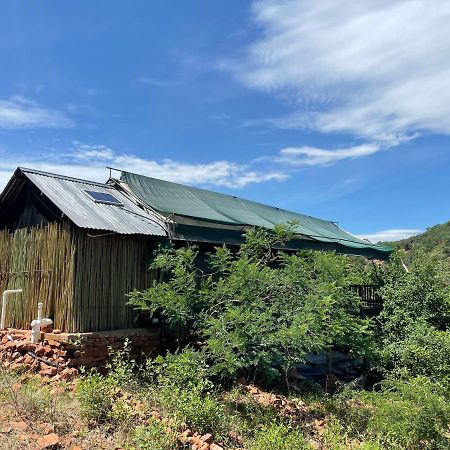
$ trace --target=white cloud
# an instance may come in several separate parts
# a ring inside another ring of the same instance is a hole
[[[368,234],[358,235],[359,238],[366,239],[372,242],[376,243],[382,241],[396,241],[400,240],[423,233],[425,230],[415,229],[392,229],[388,230],[384,230]]]
[[[202,164],[191,164],[167,159],[160,161],[146,159],[130,154],[118,153],[106,146],[86,144],[74,141],[74,146],[68,151],[56,153],[43,158],[35,157],[14,155],[14,158],[1,158],[0,163],[0,188],[3,188],[17,166],[22,166],[55,173],[102,182],[106,181],[109,173],[105,166],[110,166],[129,171],[170,181],[194,185],[212,185],[233,188],[242,188],[250,184],[272,181],[281,181],[287,178],[287,174],[281,171],[273,171],[255,170],[249,165],[226,161],[218,161]]]
[[[68,128],[74,125],[71,119],[67,115],[60,111],[45,108],[36,104],[35,102],[20,96],[15,96],[8,100],[0,100],[0,128]]]
[[[418,132],[450,133],[450,2],[439,0],[374,0],[365,2],[325,0],[318,1],[300,0],[260,0],[253,4],[252,12],[254,21],[262,34],[247,50],[242,59],[224,62],[223,66],[232,70],[238,79],[250,87],[281,96],[293,110],[292,114],[278,119],[278,125],[286,127],[312,128],[323,132],[343,132],[376,140],[388,140]]]
[[[302,147],[290,147],[280,150],[279,156],[274,159],[277,163],[280,163],[295,167],[307,165],[305,166],[329,165],[341,160],[358,158],[370,155],[380,151],[382,147],[378,144],[361,144],[361,145],[333,150],[323,149],[315,147],[304,146]]]

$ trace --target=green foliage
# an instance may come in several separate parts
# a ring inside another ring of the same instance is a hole
[[[423,233],[394,243],[389,243],[394,245],[399,249],[404,251],[405,263],[409,263],[424,253],[436,261],[450,258],[450,221],[445,223],[433,226]]]
[[[194,247],[158,251],[151,268],[165,272],[165,282],[155,283],[147,291],[130,293],[130,303],[141,310],[164,315],[170,323],[185,327],[188,334],[193,334],[203,340],[205,352],[211,364],[210,373],[225,379],[232,379],[242,374],[249,376],[262,375],[269,381],[280,375],[279,369],[286,371],[309,353],[328,349],[334,345],[343,345],[358,352],[364,350],[367,344],[368,323],[359,317],[359,299],[346,287],[354,281],[352,266],[348,258],[331,253],[305,251],[291,255],[273,249],[282,247],[290,235],[289,227],[278,227],[274,234],[257,228],[248,231],[238,253],[224,246],[217,248],[209,257],[209,273],[204,273],[197,268],[198,250]]]
[[[297,430],[279,423],[273,423],[270,425],[266,425],[261,429],[256,432],[255,437],[246,445],[253,450],[293,450],[310,449],[312,447],[306,443],[304,436]]]
[[[442,383],[450,387],[450,333],[447,331],[440,331],[430,326],[423,321],[418,321],[415,325],[410,325],[404,329],[404,338],[391,341],[387,340],[386,344],[380,348],[379,353],[383,369],[390,370],[399,375],[403,376],[407,375],[412,376],[422,375],[428,377],[434,381]]]
[[[404,269],[399,254],[394,254],[384,270],[383,276],[385,284],[381,290],[383,301],[383,311],[378,319],[379,327],[376,339],[378,368],[385,373],[391,371],[402,376],[424,375],[449,386],[450,391],[450,318],[450,300],[449,277],[450,273],[445,265],[436,262],[422,254],[411,264],[408,272]]]
[[[430,381],[424,377],[417,377],[405,380],[389,380],[384,382],[380,391],[353,393],[348,397],[344,396],[341,404],[337,403],[337,413],[345,428],[356,437],[376,441],[382,448],[389,449],[447,449],[450,445],[450,439],[448,427],[450,420],[450,404],[445,397],[443,387]]]
[[[93,424],[97,424],[105,422],[112,422],[121,423],[129,420],[133,417],[134,412],[130,406],[125,400],[121,394],[123,388],[130,388],[137,384],[137,380],[134,374],[136,367],[135,361],[130,358],[130,351],[129,342],[125,341],[123,349],[118,351],[114,351],[110,349],[111,360],[106,367],[108,371],[107,375],[99,374],[95,369],[87,373],[80,380],[77,386],[77,392],[81,410],[83,417]]]
[[[383,302],[383,311],[380,318],[383,323],[383,332],[393,337],[402,336],[405,327],[414,323],[419,319],[439,329],[446,329],[450,324],[450,299],[449,280],[450,272],[446,272],[447,268],[435,262],[423,255],[415,260],[409,268],[409,272],[405,271],[400,256],[397,252],[392,257],[385,270],[384,277],[385,284],[381,291]]]
[[[151,419],[147,425],[137,427],[132,438],[132,446],[128,447],[129,450],[176,450],[180,448],[177,438],[177,434],[176,426],[161,422],[155,419]]]
[[[230,418],[222,404],[218,400],[214,390],[214,385],[206,377],[206,361],[202,353],[187,349],[177,355],[169,354],[164,358],[160,357],[151,362],[147,363],[146,372],[147,379],[154,379],[154,384],[151,393],[152,402],[165,415],[185,424],[201,433],[214,432],[214,436],[225,438],[230,425]]]

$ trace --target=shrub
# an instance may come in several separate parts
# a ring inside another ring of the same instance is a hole
[[[279,423],[272,423],[271,426],[267,425],[263,427],[255,433],[255,437],[248,442],[247,446],[253,450],[293,450],[310,449],[312,447],[306,443],[305,439],[299,431],[295,429]]]
[[[408,375],[413,377],[420,375],[426,376],[434,381],[442,383],[450,388],[450,333],[447,331],[440,331],[422,321],[418,321],[416,324],[406,327],[404,331],[404,338],[390,342],[388,341],[385,346],[381,348],[379,354],[384,368],[390,370],[400,375]]]
[[[408,380],[393,380],[385,381],[380,391],[376,392],[365,392],[347,397],[341,404],[337,403],[337,411],[345,426],[354,436],[363,437],[379,442],[382,448],[392,448],[419,449],[423,448],[446,449],[450,446],[449,426],[450,420],[450,405],[446,399],[442,387],[424,377],[418,377]]]
[[[152,401],[156,404],[162,413],[186,424],[201,433],[211,432],[217,438],[225,438],[230,425],[230,418],[222,404],[218,401],[212,382],[207,379],[207,368],[204,354],[190,349],[186,349],[178,354],[168,354],[165,358],[159,357],[147,363],[146,370],[147,378],[153,380],[153,385],[150,385]]]
[[[143,426],[137,427],[133,435],[132,440],[133,448],[137,450],[176,450],[180,448],[177,438],[177,434],[176,427],[168,425],[167,423],[163,423],[155,419],[151,419],[147,425],[148,426]]]
[[[85,376],[79,380],[77,387],[77,392],[80,404],[82,414],[84,418],[93,423],[100,423],[110,421],[114,421],[120,423],[130,419],[134,416],[134,412],[130,406],[123,397],[123,389],[136,387],[137,382],[137,378],[134,373],[137,368],[134,360],[130,359],[130,351],[129,342],[125,341],[123,349],[116,351],[110,350],[111,361],[107,365],[108,372],[107,375],[101,375],[95,369],[85,374]]]
[[[356,351],[364,351],[367,344],[368,323],[356,314],[359,310],[359,298],[347,288],[352,281],[353,270],[349,259],[332,253],[304,252],[294,255],[272,251],[275,246],[282,247],[290,237],[289,229],[279,227],[274,234],[257,228],[246,233],[244,242],[237,253],[226,247],[218,247],[208,258],[208,273],[198,270],[196,262],[198,255],[196,247],[186,247],[175,250],[166,249],[158,251],[151,267],[165,273],[165,281],[153,284],[147,291],[130,293],[130,303],[143,311],[162,314],[171,323],[186,329],[188,333],[204,341],[204,348],[211,366],[210,374],[230,381],[241,375],[252,377],[260,374],[269,382],[303,359],[308,353],[327,350],[334,345],[342,344]]]
[[[418,256],[411,265],[407,273],[404,268],[399,253],[394,253],[384,271],[383,277],[385,284],[381,290],[383,301],[383,310],[380,317],[384,339],[396,340],[404,338],[404,329],[420,320],[436,329],[445,330],[450,326],[450,303],[449,274],[445,264],[439,264],[424,255]]]
[[[91,422],[99,423],[107,421],[110,417],[114,401],[114,394],[117,386],[111,378],[101,375],[95,371],[92,371],[81,379],[77,386],[77,392],[80,403],[81,412],[84,418]]]

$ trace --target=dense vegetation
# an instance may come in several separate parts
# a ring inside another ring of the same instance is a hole
[[[450,221],[445,223],[433,226],[423,233],[419,235],[395,242],[385,243],[391,245],[405,253],[405,258],[407,262],[411,262],[423,253],[435,259],[441,259],[450,258]]]
[[[207,269],[196,263],[200,256],[196,247],[160,248],[151,267],[161,273],[161,281],[145,291],[130,293],[129,303],[151,315],[164,316],[176,335],[179,348],[172,353],[139,362],[130,359],[128,349],[114,353],[107,376],[94,371],[85,374],[77,385],[77,401],[88,430],[102,430],[105,435],[116,436],[122,448],[168,450],[188,447],[178,435],[185,428],[213,435],[215,442],[227,449],[268,450],[321,448],[326,449],[450,449],[450,266],[448,258],[436,258],[436,253],[416,250],[405,271],[402,252],[395,252],[385,265],[354,265],[351,258],[337,254],[305,251],[292,256],[282,251],[284,242],[290,237],[289,228],[280,227],[275,233],[252,229],[238,252],[220,246],[208,258]],[[295,385],[295,366],[309,353],[328,352],[334,349],[365,358],[368,363],[363,378],[346,384],[335,380],[326,385]],[[360,300],[348,286],[367,280],[379,283],[384,306],[381,315],[371,319],[362,317]],[[253,384],[286,397],[255,396]]]

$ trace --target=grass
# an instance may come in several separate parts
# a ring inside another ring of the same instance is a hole
[[[50,385],[42,380],[26,374],[14,374],[1,369],[0,378],[0,430],[10,432],[0,432],[0,449],[34,449],[36,438],[52,431],[60,435],[60,449],[70,449],[76,445],[88,449],[120,447],[125,450],[174,450],[191,447],[180,440],[180,434],[188,428],[201,434],[212,433],[215,442],[227,449],[239,448],[249,450],[298,450],[316,448],[331,450],[359,449],[372,450],[397,449],[445,449],[450,447],[450,407],[443,390],[424,378],[386,384],[377,391],[369,392],[345,391],[335,396],[321,395],[294,397],[278,397],[277,404],[268,403],[239,386],[221,390],[207,379],[201,369],[194,373],[200,361],[184,357],[153,361],[145,367],[139,367],[119,354],[109,374],[88,373],[72,384],[61,382]],[[297,404],[302,412],[300,417],[283,413],[279,399],[286,403]],[[25,423],[26,431],[14,430],[18,423]],[[182,378],[183,383],[175,383]]]

